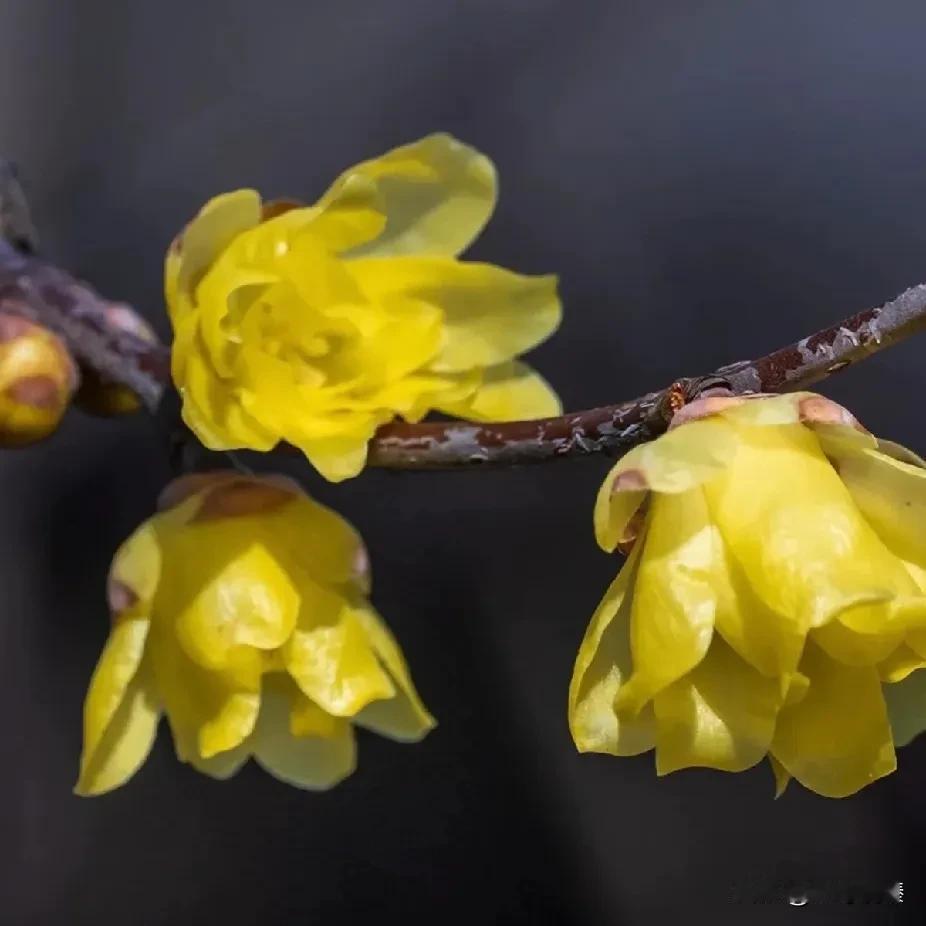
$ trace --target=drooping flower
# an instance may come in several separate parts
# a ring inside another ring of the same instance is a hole
[[[926,728],[926,530],[926,463],[902,447],[873,437],[842,407],[817,395],[802,393],[777,397],[710,397],[681,409],[667,434],[628,453],[605,478],[595,508],[596,536],[603,549],[632,548],[628,558],[594,615],[578,654],[568,699],[570,728],[578,749],[626,756],[654,750],[658,775],[694,765],[739,772],[769,757],[780,792],[791,776],[823,796],[844,797],[896,769],[895,750]]]
[[[69,405],[78,381],[77,368],[62,340],[45,327],[10,313],[0,313],[0,447],[16,447],[34,443],[50,435],[59,425]]]
[[[173,378],[181,394],[183,418],[204,444],[213,449],[269,449],[282,440],[299,447],[326,478],[336,481],[356,475],[365,465],[367,444],[377,427],[397,416],[416,422],[432,410],[484,422],[559,414],[559,399],[545,381],[517,358],[549,336],[559,324],[561,310],[554,276],[522,276],[492,265],[457,259],[487,223],[496,201],[495,170],[487,157],[445,134],[435,134],[346,170],[314,206],[262,201],[255,190],[243,189],[211,199],[170,247],[166,262],[166,298],[175,335],[172,359]]]
[[[84,743],[77,794],[100,794],[122,785],[141,766],[150,751],[161,715],[167,716],[179,759],[216,778],[229,778],[252,756],[265,769],[285,782],[308,789],[330,788],[355,769],[354,724],[402,741],[418,741],[434,723],[419,699],[396,641],[368,601],[369,581],[366,555],[360,537],[341,517],[307,497],[293,482],[277,477],[245,477],[230,472],[185,476],[165,489],[160,512],[144,523],[117,551],[110,573],[108,594],[113,623],[109,638],[93,675],[84,707]]]

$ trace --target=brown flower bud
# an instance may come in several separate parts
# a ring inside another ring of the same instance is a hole
[[[15,315],[0,312],[0,446],[10,447],[30,444],[46,437],[54,431],[64,414],[78,382],[76,366],[63,342],[48,329]]]
[[[132,413],[140,409],[141,403],[136,394],[126,386],[107,380],[96,371],[85,367],[82,371],[80,387],[75,396],[75,402],[82,410],[91,414],[108,417]],[[155,343],[157,338],[153,330],[143,318],[129,306],[121,303],[113,303],[105,308],[106,319],[111,326],[149,343]]]

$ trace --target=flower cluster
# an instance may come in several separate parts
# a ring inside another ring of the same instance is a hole
[[[92,679],[84,708],[84,743],[77,792],[86,795],[104,793],[124,783],[148,757],[162,713],[167,715],[179,759],[208,775],[223,779],[235,773],[250,756],[278,779],[311,790],[330,787],[351,773],[355,764],[354,723],[399,740],[414,741],[424,736],[434,723],[418,697],[397,644],[367,599],[369,582],[366,552],[358,535],[341,517],[307,497],[293,482],[279,477],[248,477],[222,472],[182,477],[164,491],[161,511],[141,526],[116,553],[108,584],[113,627]]]
[[[805,393],[779,397],[704,398],[681,410],[668,434],[627,454],[606,477],[595,508],[596,537],[604,550],[630,549],[630,555],[596,611],[579,652],[570,689],[568,718],[578,749],[627,756],[654,750],[659,775],[694,765],[739,772],[769,757],[780,791],[791,776],[818,793],[834,797],[849,795],[896,768],[895,750],[926,727],[926,673],[914,672],[926,664],[926,464],[904,449],[870,436],[844,408],[819,396]]]
[[[173,377],[183,400],[183,418],[207,448],[268,450],[281,441],[297,446],[326,478],[336,481],[357,475],[364,466],[368,443],[378,426],[398,416],[416,422],[433,410],[474,420],[495,421],[559,414],[559,399],[542,378],[516,358],[553,333],[561,316],[555,276],[525,277],[494,266],[457,259],[488,222],[496,200],[495,169],[486,157],[449,136],[438,133],[346,170],[314,206],[262,201],[256,191],[244,189],[216,197],[205,205],[170,248],[166,263],[166,296],[175,335],[172,357]]]

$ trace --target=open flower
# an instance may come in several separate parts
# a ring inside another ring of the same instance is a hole
[[[926,728],[926,653],[926,463],[899,446],[875,439],[843,408],[820,396],[803,393],[778,397],[708,397],[681,409],[667,435],[632,450],[611,470],[601,489],[595,509],[596,536],[603,549],[633,548],[592,619],[576,661],[569,699],[570,730],[579,749],[625,756],[654,749],[658,774],[696,765],[740,772],[769,756],[780,791],[791,776],[820,795],[845,797],[896,768],[895,749]]]
[[[492,265],[457,260],[489,220],[496,200],[495,170],[488,158],[448,136],[437,133],[345,171],[314,206],[275,202],[263,203],[255,190],[243,189],[211,199],[170,247],[166,262],[166,297],[175,335],[172,369],[186,423],[210,449],[270,449],[281,440],[299,447],[326,478],[336,481],[356,475],[365,465],[367,443],[378,426],[398,416],[415,422],[433,410],[474,420],[495,421],[559,414],[559,400],[543,379],[516,358],[548,337],[559,324],[561,310],[554,276],[522,276]]]
[[[290,480],[212,473],[185,477],[172,483],[162,497],[162,511],[143,524],[118,550],[111,569],[108,593],[113,625],[90,685],[84,708],[84,745],[76,791],[86,795],[106,792],[124,783],[144,761],[152,745],[161,712],[167,715],[179,758],[212,777],[229,778],[251,756],[270,773],[291,784],[310,789],[330,788],[355,768],[354,723],[405,742],[421,739],[434,724],[415,691],[399,647],[367,599],[369,580],[366,555],[360,538],[339,515],[307,498]]]

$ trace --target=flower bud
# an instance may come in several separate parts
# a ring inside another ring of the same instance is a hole
[[[63,342],[54,334],[42,326],[10,313],[0,313],[0,446],[11,447],[31,444],[46,437],[54,431],[64,414],[78,381],[76,366]]]
[[[133,413],[141,408],[141,403],[137,395],[126,386],[108,380],[95,370],[85,367],[82,371],[80,386],[75,396],[75,402],[82,410],[91,414],[107,417]],[[106,321],[114,328],[132,335],[148,343],[155,343],[157,338],[153,330],[143,318],[128,305],[115,303],[105,309]]]

